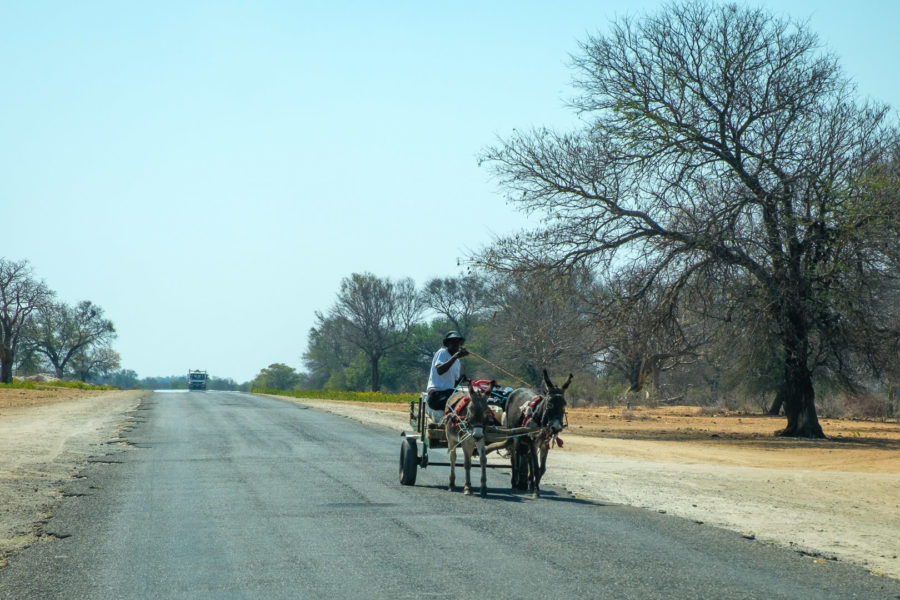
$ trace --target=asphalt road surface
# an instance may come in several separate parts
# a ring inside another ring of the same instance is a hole
[[[146,398],[134,414],[135,426],[126,436],[133,446],[111,446],[109,455],[97,458],[66,488],[66,497],[43,530],[59,538],[40,542],[14,556],[0,575],[0,598],[30,599],[323,598],[647,599],[710,598],[811,599],[900,598],[900,581],[870,575],[861,569],[830,561],[819,564],[810,558],[705,525],[642,510],[573,498],[560,489],[547,488],[541,500],[507,490],[508,472],[495,469],[488,472],[489,495],[485,499],[446,491],[448,467],[420,469],[415,487],[398,484],[400,433],[269,398],[233,393],[157,393]]]

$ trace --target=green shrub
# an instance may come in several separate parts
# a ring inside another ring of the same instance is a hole
[[[289,390],[291,391],[253,388],[253,393],[288,396],[298,398],[366,402],[393,403],[406,403],[410,401],[417,400],[418,396],[413,394],[399,394],[375,392],[363,392],[336,390]]]

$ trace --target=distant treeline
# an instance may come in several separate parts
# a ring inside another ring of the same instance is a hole
[[[139,378],[135,371],[123,369],[97,379],[96,383],[110,385],[123,389],[145,389],[154,390],[187,389],[187,378],[186,374],[157,377],[147,377]],[[250,382],[240,384],[229,378],[218,378],[214,376],[210,376],[207,381],[207,390],[250,391]]]

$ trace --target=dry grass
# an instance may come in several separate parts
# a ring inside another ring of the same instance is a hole
[[[82,398],[98,394],[107,393],[103,391],[85,390],[74,388],[52,387],[46,387],[38,389],[14,388],[0,387],[0,410],[18,408],[38,406],[68,401],[77,398]]]

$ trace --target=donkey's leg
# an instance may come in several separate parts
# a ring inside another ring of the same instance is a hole
[[[532,494],[532,498],[540,498],[540,493],[539,484],[540,480],[539,467],[539,443],[533,443],[531,447],[530,458],[531,462],[530,477],[533,491]]]
[[[516,491],[516,485],[518,482],[516,476],[516,440],[512,439],[509,444],[509,464],[511,472],[509,479],[509,487],[514,491]]]
[[[487,463],[484,440],[483,440],[478,444],[477,448],[479,456],[481,469],[481,482],[480,495],[482,498],[486,497],[487,490],[486,485],[486,461]]]
[[[470,475],[473,449],[470,438],[464,445],[463,449],[465,473],[465,478],[464,495],[471,495],[471,482]]]
[[[536,451],[539,447],[539,454],[538,467],[535,478],[535,482],[536,498],[539,494],[539,484],[545,472],[548,453],[549,448],[543,444],[537,444],[535,447]]]
[[[513,437],[509,446],[510,459],[511,463],[511,480],[510,485],[512,491],[516,491],[519,485],[518,470],[519,472],[518,449],[518,441]]]
[[[448,491],[455,491],[455,472],[456,450],[456,441],[453,437],[448,435],[447,438],[449,449],[450,447],[449,454],[450,471]]]

